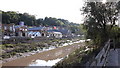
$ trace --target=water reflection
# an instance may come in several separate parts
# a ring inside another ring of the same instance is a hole
[[[46,60],[37,60],[29,65],[30,66],[52,66],[56,64],[58,62],[64,58],[60,58],[58,59],[45,61]]]
[[[28,65],[31,66],[53,66],[54,65],[62,59],[64,58],[60,58],[58,59],[52,60],[44,61],[46,60],[41,60],[39,59],[34,61],[30,64]],[[74,44],[75,43],[85,42],[85,40],[81,40],[73,42],[72,41],[68,43],[64,43],[63,46],[59,46],[61,47]],[[57,48],[54,46],[49,47],[48,49],[44,48],[43,49],[41,52],[51,50]],[[58,51],[56,54],[55,52],[55,56],[61,55],[62,54],[62,50]],[[69,48],[64,50],[69,50],[70,52],[71,48]],[[49,56],[49,55],[50,54],[46,55]]]

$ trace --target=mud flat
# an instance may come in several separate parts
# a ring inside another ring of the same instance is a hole
[[[71,45],[60,47],[50,50],[38,53],[34,54],[30,56],[23,57],[10,61],[7,62],[2,64],[4,66],[28,66],[35,62],[35,61],[41,59],[39,60],[43,60],[47,61],[56,59],[61,58],[63,58],[75,50],[81,47],[82,46],[84,46],[84,43],[80,42],[81,43],[75,43]]]

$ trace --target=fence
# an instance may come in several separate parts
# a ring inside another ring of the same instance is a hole
[[[93,62],[92,62],[90,66],[101,66],[99,67],[105,66],[106,62],[106,59],[108,55],[108,53],[110,49],[110,39],[105,45],[103,48],[98,54],[95,58]]]

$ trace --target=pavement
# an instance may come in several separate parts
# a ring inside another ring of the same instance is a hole
[[[120,67],[120,49],[118,49],[118,64]]]
[[[117,49],[113,50],[115,49],[110,49],[109,53],[108,54],[107,61],[105,66],[120,66],[120,49]]]

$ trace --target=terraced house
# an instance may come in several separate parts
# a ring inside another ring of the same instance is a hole
[[[37,27],[35,26],[27,27],[29,26],[24,25],[24,22],[20,22],[19,25],[11,24],[2,24],[2,26],[3,36],[1,37],[7,36],[12,37],[28,37],[32,38],[39,37],[49,37],[58,38],[67,37],[71,37],[72,34],[71,31],[62,27],[58,27],[52,26],[48,27],[42,26]]]
[[[12,22],[12,24],[2,24],[2,35],[4,36],[5,35],[10,36],[14,36],[15,34],[15,26]]]

